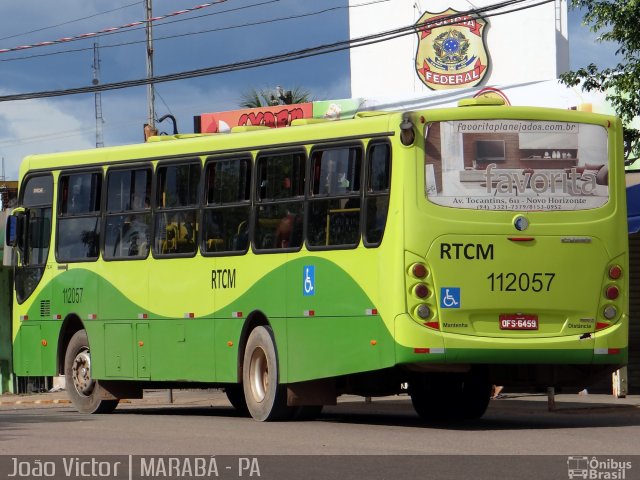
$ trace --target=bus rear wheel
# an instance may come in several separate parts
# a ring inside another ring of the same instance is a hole
[[[244,416],[248,416],[249,412],[247,406],[242,385],[234,384],[236,385],[230,385],[224,388],[225,393],[228,399],[231,404],[240,415]]]
[[[98,413],[111,413],[118,404],[118,400],[105,400],[101,398],[101,389],[98,381],[91,377],[91,359],[87,335],[85,330],[80,330],[72,336],[66,350],[64,368],[66,388],[69,397],[73,404],[79,412],[91,414]]]
[[[277,353],[272,329],[267,326],[257,326],[250,334],[246,345],[243,362],[243,381],[244,395],[248,410],[252,417],[259,421],[270,421],[285,420],[291,418],[295,408],[287,406],[287,395],[286,386],[278,384],[279,377]]]

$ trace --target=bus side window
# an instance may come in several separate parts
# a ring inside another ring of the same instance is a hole
[[[243,156],[239,158],[214,159],[207,163],[205,177],[205,202],[203,220],[203,239],[201,249],[204,254],[227,253],[237,254],[246,252],[248,245],[248,230],[250,210],[251,157]]]
[[[142,259],[147,257],[150,249],[151,238],[151,212],[149,202],[151,191],[151,170],[148,166],[141,168],[130,169],[112,168],[107,173],[107,197],[104,233],[104,246],[103,255],[105,259],[125,259],[133,258]]]
[[[61,196],[58,211],[56,257],[61,262],[95,260],[99,257],[100,234],[100,208],[102,177],[102,172],[87,172],[60,176],[60,190],[66,193]]]
[[[314,150],[311,157],[311,182],[309,196],[309,205],[307,223],[307,243],[311,248],[332,247],[356,247],[360,240],[361,198],[360,184],[362,157],[362,148],[358,146],[342,147],[326,148]]]
[[[168,255],[191,256],[196,253],[198,244],[198,224],[196,220],[198,211],[198,187],[200,183],[201,165],[199,160],[187,163],[166,165],[162,164],[157,167],[157,173],[155,225],[154,254],[163,256]]]
[[[369,146],[367,154],[366,190],[365,193],[365,219],[364,240],[366,247],[377,247],[382,241],[386,224],[389,202],[391,174],[391,154],[390,145],[386,143],[376,143]]]
[[[302,247],[303,226],[305,171],[305,164],[306,156],[300,152],[278,154],[262,154],[258,159],[257,203],[254,227],[254,242],[256,250],[298,249]]]

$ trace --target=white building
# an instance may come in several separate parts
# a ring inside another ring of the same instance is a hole
[[[351,96],[360,98],[402,95],[424,95],[437,90],[497,85],[502,86],[556,79],[559,74],[569,69],[569,60],[567,30],[567,0],[558,0],[532,7],[538,0],[525,0],[505,8],[495,9],[490,7],[498,4],[498,0],[415,0],[389,0],[356,8],[363,0],[350,0],[350,38],[355,39],[419,24],[404,35],[394,39],[352,49],[350,53],[351,61]],[[472,14],[465,16],[464,12],[485,8],[490,9],[478,17]],[[432,81],[428,87],[424,77],[429,77]],[[475,76],[476,83],[465,82]]]

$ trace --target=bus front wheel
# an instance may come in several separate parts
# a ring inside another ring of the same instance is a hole
[[[279,374],[276,348],[272,329],[268,326],[258,326],[250,334],[246,345],[243,362],[243,382],[244,394],[248,410],[252,417],[259,421],[270,421],[285,420],[291,417],[294,411],[292,407],[287,407],[287,395],[286,386],[278,384]]]
[[[79,412],[92,414],[95,413],[109,413],[113,411],[118,404],[118,400],[105,400],[101,398],[100,386],[96,380],[91,377],[91,359],[87,335],[85,330],[80,330],[72,336],[66,350],[64,368],[66,388],[69,397],[73,404]]]

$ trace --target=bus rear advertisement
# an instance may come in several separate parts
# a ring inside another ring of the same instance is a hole
[[[628,353],[628,248],[622,128],[617,118],[583,112],[474,103],[454,108],[404,112],[361,112],[348,121],[295,120],[289,128],[235,127],[231,133],[153,138],[145,144],[26,157],[21,167],[19,205],[8,218],[6,235],[14,268],[13,337],[14,370],[17,376],[65,375],[68,393],[78,411],[88,413],[111,412],[122,398],[139,398],[147,388],[223,388],[234,407],[260,421],[311,418],[343,394],[370,396],[408,394],[418,414],[427,419],[479,418],[486,412],[493,384],[531,390],[549,387],[583,388],[626,365]]]

